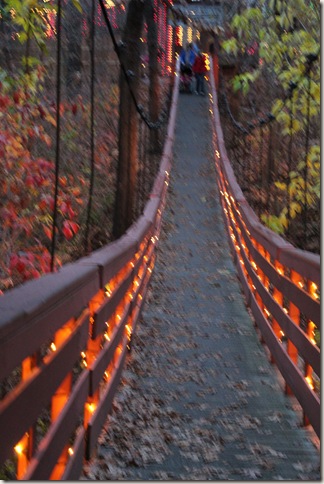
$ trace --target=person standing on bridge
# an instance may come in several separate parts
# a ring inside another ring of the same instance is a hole
[[[186,47],[181,50],[180,55],[180,70],[182,74],[186,74],[191,75],[192,73],[192,66],[195,60],[196,55],[192,45],[190,42]]]
[[[205,95],[205,85],[204,80],[205,74],[207,71],[206,60],[204,54],[200,51],[199,51],[194,61],[192,69],[196,79],[196,89],[195,94]]]

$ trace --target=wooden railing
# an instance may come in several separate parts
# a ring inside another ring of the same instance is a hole
[[[159,172],[143,215],[131,227],[123,237],[75,263],[64,266],[60,271],[27,283],[4,294],[0,299],[0,467],[15,473],[16,479],[29,480],[73,480],[80,476],[84,459],[89,459],[94,450],[118,385],[129,346],[144,302],[148,284],[154,265],[169,177],[179,86],[176,76],[171,106],[167,136]]]
[[[297,249],[270,230],[262,225],[256,215],[248,204],[235,178],[226,150],[219,115],[217,94],[213,75],[210,79],[212,94],[210,98],[214,132],[215,159],[221,204],[235,263],[245,296],[247,304],[252,310],[255,322],[261,333],[263,342],[268,346],[272,359],[278,367],[285,381],[285,389],[288,394],[293,393],[299,402],[303,410],[305,424],[311,424],[319,437],[320,433],[320,351],[315,339],[315,332],[320,330],[320,256]]]

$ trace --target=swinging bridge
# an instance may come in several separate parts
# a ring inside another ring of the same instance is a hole
[[[65,265],[59,270],[9,291],[0,298],[0,364],[1,380],[8,379],[15,371],[15,385],[4,395],[0,404],[0,466],[14,456],[18,480],[68,480],[80,478],[85,462],[91,460],[114,400],[118,394],[125,364],[132,362],[132,339],[141,325],[143,307],[150,316],[145,315],[146,324],[155,317],[149,310],[157,310],[159,304],[147,299],[155,264],[159,275],[160,262],[167,266],[169,257],[166,246],[160,249],[160,238],[169,202],[168,186],[173,183],[174,152],[181,156],[177,143],[181,137],[177,132],[183,121],[177,114],[179,99],[179,76],[175,74],[167,131],[161,159],[148,200],[138,218],[122,237],[76,262]],[[320,265],[319,256],[297,249],[261,224],[258,218],[247,202],[236,180],[225,146],[219,112],[215,65],[210,57],[209,97],[201,100],[202,121],[208,119],[214,170],[215,203],[222,216],[226,241],[222,256],[231,260],[240,284],[232,286],[227,284],[234,272],[227,276],[221,261],[211,261],[215,291],[221,282],[228,292],[222,318],[226,323],[226,315],[233,321],[233,298],[241,301],[235,321],[245,320],[244,332],[249,324],[262,343],[249,343],[251,353],[263,347],[273,367],[279,370],[283,398],[272,402],[272,412],[284,414],[292,397],[301,423],[289,429],[289,438],[299,445],[287,450],[287,460],[283,465],[290,469],[287,478],[294,479],[298,474],[289,465],[297,451],[299,463],[310,462],[316,468],[319,453],[311,444],[311,434],[320,436],[320,350],[314,339],[314,328],[320,326],[319,290],[320,282]],[[209,317],[208,337],[211,342],[219,331],[218,308],[215,304]],[[249,386],[255,376],[248,363],[249,354],[245,353],[246,371],[239,381]],[[216,350],[223,359],[231,345],[231,331]],[[44,409],[51,409],[47,413],[47,432],[40,438],[36,424],[44,416]],[[226,366],[227,378],[235,382],[235,366],[230,359]],[[219,389],[218,400],[214,404],[221,414],[222,405],[230,403]],[[250,438],[254,445],[267,442],[266,437],[256,431]],[[270,438],[273,449],[285,436],[279,433]],[[185,252],[189,234],[177,235]],[[275,465],[266,478],[275,478],[280,474]],[[217,376],[208,380],[208,386],[218,388]],[[214,234],[213,219],[203,228]],[[209,343],[208,349],[211,359],[216,353],[214,345]],[[174,288],[173,299],[181,298]],[[195,304],[203,306],[197,294]],[[191,226],[188,233],[195,232],[195,227]],[[255,406],[256,417],[260,409]],[[193,304],[188,300],[181,304]],[[220,474],[211,478],[223,478]]]

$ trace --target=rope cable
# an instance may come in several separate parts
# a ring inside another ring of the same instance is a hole
[[[56,117],[56,141],[55,164],[55,176],[54,201],[52,231],[51,257],[50,264],[50,271],[54,273],[56,242],[56,232],[58,209],[58,193],[59,185],[60,151],[60,136],[61,118],[60,114],[61,94],[61,61],[60,63],[61,55],[61,19],[62,15],[61,8],[61,0],[58,0],[57,21],[57,64],[56,87],[56,102],[57,106]]]
[[[258,118],[260,122],[256,123],[251,122],[246,122],[248,129],[246,128],[240,123],[235,119],[230,109],[228,100],[226,94],[224,87],[221,94],[225,104],[226,109],[232,122],[233,126],[234,126],[245,135],[249,134],[256,128],[262,125],[270,123],[276,119],[280,112],[284,109],[290,98],[289,99],[290,94],[289,89],[284,98],[282,107],[278,108],[276,113],[267,113]],[[304,77],[308,75],[308,70],[310,69],[313,62],[318,59],[319,52],[315,54],[308,54],[307,57],[308,62],[305,67],[305,73],[301,74],[298,80],[294,82],[297,88]],[[308,94],[310,91],[308,88]]]
[[[289,90],[290,98],[290,126],[289,131],[290,131],[289,135],[288,154],[287,181],[286,180],[287,188],[287,211],[288,231],[289,233],[290,222],[291,218],[290,207],[291,200],[289,184],[290,180],[290,174],[292,166],[292,157],[293,135],[293,92],[297,86],[295,83],[291,82],[289,87],[290,91]]]
[[[164,111],[157,122],[153,122],[149,120],[148,116],[145,114],[143,106],[140,104],[138,104],[135,94],[132,88],[130,79],[134,74],[130,71],[126,69],[120,57],[120,49],[123,45],[118,45],[104,4],[103,0],[98,0],[104,17],[105,22],[107,26],[114,46],[114,49],[117,55],[119,61],[120,67],[125,77],[130,93],[132,99],[136,108],[136,109],[140,116],[150,129],[156,129],[160,128],[167,118],[167,113],[168,112]]]
[[[307,200],[308,178],[308,160],[309,148],[310,126],[310,105],[311,73],[311,67],[313,59],[310,54],[308,58],[307,70],[308,84],[308,95],[307,99],[306,124],[305,149],[304,184],[304,230],[305,244],[307,241],[307,217],[308,213],[307,206]]]
[[[95,153],[94,130],[94,95],[95,91],[94,87],[95,83],[95,0],[92,0],[91,19],[91,27],[90,54],[90,66],[91,70],[90,91],[90,161],[90,174],[89,195],[87,211],[86,227],[85,231],[84,248],[86,254],[90,251],[89,240],[90,223],[91,217],[93,198],[94,185],[95,165]]]

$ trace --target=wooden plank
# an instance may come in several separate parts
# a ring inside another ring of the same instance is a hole
[[[83,418],[83,413],[84,405],[87,399],[89,384],[89,372],[87,371],[81,375],[73,389],[69,399],[58,418],[51,426],[48,432],[40,444],[37,452],[31,461],[26,474],[23,480],[48,480],[55,465],[64,448],[67,444],[73,432],[78,424],[80,417]]]
[[[80,427],[78,430],[75,441],[73,445],[73,456],[71,456],[69,460],[63,475],[60,480],[65,480],[72,481],[78,480],[82,472],[83,468],[83,463],[85,451],[85,435],[86,433],[84,428]]]
[[[135,240],[136,240],[137,244],[137,251],[144,240],[145,238],[150,236],[153,228],[153,226],[152,222],[148,220],[142,215],[138,220],[137,222],[136,222],[127,230],[126,235],[130,237]]]
[[[96,443],[108,414],[111,410],[112,402],[121,378],[123,368],[127,353],[126,342],[120,360],[120,364],[112,376],[108,384],[101,397],[99,404],[88,425],[86,443],[86,458],[88,461],[91,457],[91,454],[96,445]]]
[[[21,361],[38,350],[40,346],[52,338],[57,329],[64,325],[71,317],[78,317],[87,305],[90,298],[94,296],[99,290],[99,273],[96,267],[82,266],[77,263],[67,266],[59,272],[29,282],[10,291],[0,298],[0,378],[6,377],[14,369],[20,365]]]
[[[5,459],[9,457],[12,452],[13,447],[20,439],[26,430],[32,426],[43,409],[48,405],[53,394],[64,378],[67,373],[71,371],[74,364],[78,359],[81,351],[85,349],[88,337],[89,314],[87,313],[81,318],[77,327],[65,344],[49,357],[48,361],[34,371],[34,373],[30,379],[22,383],[7,396],[0,404],[0,427],[2,435],[6,435],[6,445],[0,445],[0,462],[4,462]]]
[[[276,302],[268,291],[264,287],[251,268],[250,274],[256,288],[268,310],[279,324],[286,336],[296,346],[304,360],[311,365],[317,375],[320,376],[321,370],[321,361],[319,348],[312,343],[304,331],[290,319],[290,318],[282,309],[280,305]]]
[[[321,372],[320,351],[309,339],[300,327],[295,324],[276,302],[271,295],[265,288],[255,273],[242,247],[241,253],[246,267],[257,291],[260,295],[265,305],[274,318],[279,322],[282,329],[286,335],[298,349],[303,357],[312,367],[317,375],[320,377]],[[239,273],[239,277],[241,281],[248,306],[251,306],[251,298],[254,297],[239,261],[237,260],[236,266]]]
[[[294,344],[298,349],[305,360],[310,363],[315,372],[320,376],[321,367],[320,364],[320,350],[314,345],[313,345],[307,336],[300,327],[295,324],[283,310],[280,305],[276,302],[260,281],[250,264],[245,253],[243,253],[242,256],[247,270],[257,291],[261,297],[265,305],[268,310],[279,324],[286,335]],[[249,286],[247,280],[246,283],[248,290],[249,288],[250,295],[249,306],[251,300],[254,296]],[[243,272],[242,275],[244,277]]]
[[[104,289],[106,284],[129,262],[132,260],[138,249],[137,241],[128,235],[124,235],[119,239],[111,243],[105,247],[94,252],[87,258],[83,259],[82,263],[86,265],[94,265],[98,267],[100,276],[100,288]]]
[[[122,319],[116,328],[115,328],[110,340],[111,341],[107,341],[102,350],[95,361],[90,371],[90,386],[89,395],[92,396],[97,389],[101,381],[105,371],[111,361],[115,351],[123,336],[125,326],[130,312],[131,306],[129,305],[128,309],[123,315]]]
[[[319,255],[308,252],[295,248],[288,248],[283,250],[277,260],[284,265],[291,268],[297,272],[303,277],[310,280],[315,283],[320,287],[321,281],[320,259]]]
[[[305,316],[313,321],[315,324],[320,325],[320,307],[319,302],[314,300],[309,294],[297,286],[288,278],[284,275],[279,274],[272,264],[263,257],[249,239],[244,241],[245,242],[250,253],[256,264],[261,270],[269,278],[270,282],[292,302],[296,305]],[[239,237],[237,230],[233,224],[232,226],[236,236]],[[241,245],[241,253],[245,252]]]
[[[94,320],[92,330],[92,339],[95,339],[100,334],[104,332],[106,328],[105,324],[110,318],[114,312],[129,289],[134,276],[133,271],[132,271],[121,284],[104,303],[94,314]]]
[[[274,358],[280,372],[302,407],[317,435],[320,436],[320,402],[318,398],[307,384],[304,377],[292,361],[283,346],[277,339],[268,322],[264,317],[253,295],[252,297],[251,308],[265,342]]]

